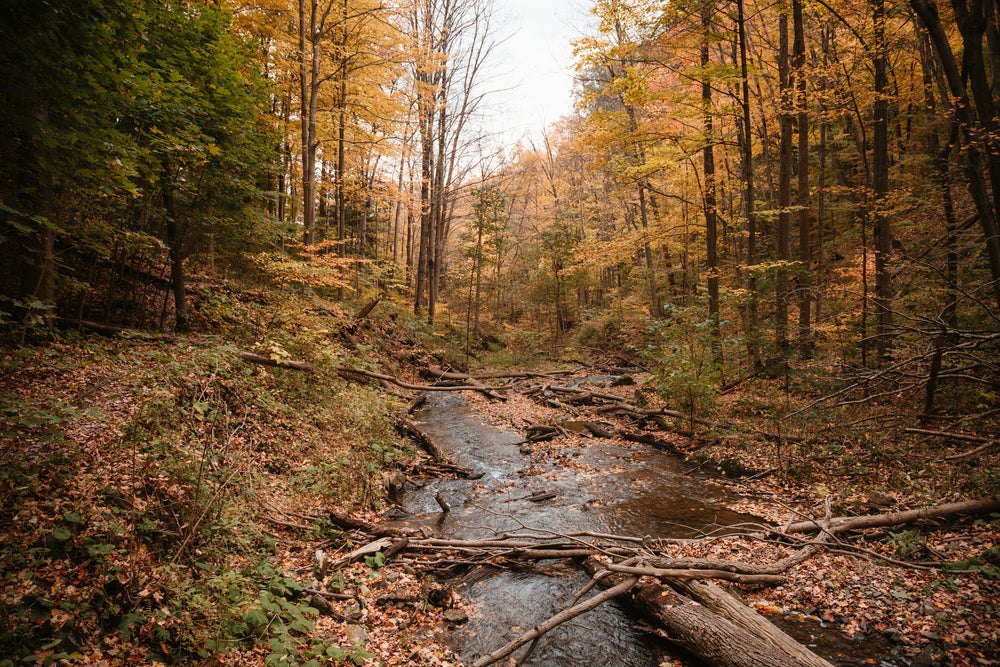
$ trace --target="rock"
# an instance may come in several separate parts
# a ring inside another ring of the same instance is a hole
[[[451,588],[447,586],[440,586],[429,589],[426,595],[428,601],[431,606],[449,609],[454,605],[454,594]]]
[[[348,641],[357,644],[366,644],[370,639],[368,634],[362,627],[357,625],[350,624],[345,627],[345,634]]]
[[[575,420],[566,420],[561,423],[561,426],[567,430],[577,433],[590,433],[585,423],[586,422]]]
[[[347,605],[343,613],[345,620],[350,621],[357,621],[364,617],[360,603],[354,601]]]
[[[632,385],[636,384],[635,380],[632,376],[628,375],[621,375],[613,380],[611,383],[612,387]]]
[[[868,498],[869,504],[875,507],[889,508],[896,505],[896,500],[891,496],[885,493],[875,490],[868,493]]]
[[[339,618],[340,614],[336,612],[330,602],[325,598],[319,595],[313,595],[310,599],[310,606],[318,610],[319,613],[324,616]]]
[[[464,623],[468,621],[468,617],[466,613],[460,609],[456,608],[446,609],[443,615],[446,621],[456,624]]]

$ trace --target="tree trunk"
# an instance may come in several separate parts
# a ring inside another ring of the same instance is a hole
[[[891,300],[891,277],[888,266],[891,249],[889,219],[886,208],[889,187],[888,178],[888,86],[886,54],[884,0],[871,0],[874,29],[874,99],[872,179],[874,199],[873,203],[875,246],[875,290],[877,353],[880,361],[884,361],[889,355],[890,330],[892,325]]]
[[[976,207],[983,232],[996,301],[1000,305],[1000,235],[997,224],[996,210],[989,196],[984,175],[984,157],[980,148],[982,144],[979,126],[976,122],[971,111],[969,97],[947,35],[939,17],[936,4],[930,0],[908,0],[911,6],[927,29],[946,78],[953,100],[953,107],[957,120],[960,124],[964,143],[970,192]]]
[[[166,239],[169,250],[171,282],[175,308],[175,329],[181,332],[188,331],[186,295],[186,285],[183,267],[184,255],[177,210],[173,187],[173,180],[169,165],[164,165],[161,174],[161,181],[162,197],[166,216]]]
[[[704,184],[703,202],[706,225],[706,236],[708,271],[709,314],[714,362],[720,371],[723,367],[723,359],[719,315],[719,277],[716,180],[714,150],[712,95],[712,84],[707,73],[709,64],[709,32],[711,28],[713,3],[706,3],[702,8],[701,17],[703,36],[700,48],[701,64],[703,70],[702,93],[704,134],[703,162]]]
[[[802,663],[753,635],[726,618],[680,595],[660,583],[644,579],[632,591],[630,597],[632,602],[641,612],[664,626],[671,641],[689,651],[707,664],[719,667],[801,667]]]
[[[308,246],[315,243],[315,168],[316,146],[316,110],[317,106],[319,53],[318,49],[317,18],[317,0],[310,0],[310,8],[307,16],[305,0],[299,0],[298,4],[300,101],[300,118],[302,153],[303,236],[303,243]]]
[[[780,135],[778,201],[779,209],[777,235],[777,257],[784,265],[778,271],[775,288],[776,292],[775,341],[781,353],[786,353],[789,347],[788,332],[788,274],[784,264],[791,261],[791,206],[792,138],[792,95],[790,78],[787,11],[782,6],[779,10],[779,55],[778,59],[780,86],[780,100],[779,121]]]
[[[757,234],[754,210],[753,157],[749,91],[749,79],[747,59],[747,45],[744,0],[737,0],[742,108],[741,178],[743,185],[741,196],[741,211],[746,223],[747,235],[746,256],[747,272],[746,283],[749,296],[746,319],[747,346],[751,363],[756,368],[760,363],[760,352],[757,334],[758,307],[756,278],[753,267],[756,261],[756,240]]]
[[[812,356],[812,335],[810,322],[811,306],[811,239],[810,216],[809,165],[809,135],[805,67],[806,63],[802,0],[792,0],[793,18],[793,53],[792,66],[795,78],[798,134],[797,201],[798,207],[797,216],[799,236],[799,261],[801,265],[797,282],[799,305],[798,347],[800,356],[805,359]]]

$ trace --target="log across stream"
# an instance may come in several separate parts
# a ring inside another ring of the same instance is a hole
[[[427,526],[447,537],[470,539],[489,537],[501,532],[531,530],[564,533],[583,530],[636,536],[693,537],[715,529],[758,520],[726,509],[727,491],[720,486],[685,475],[681,462],[659,451],[595,438],[577,447],[559,447],[557,457],[544,456],[535,446],[521,446],[522,435],[485,425],[458,394],[434,394],[414,417],[419,427],[458,464],[483,474],[479,479],[437,479],[402,496],[404,515],[396,523],[412,527]],[[569,605],[572,598],[590,578],[565,561],[546,561],[520,571],[479,569],[467,574],[458,589],[473,609],[469,623],[455,629],[450,638],[456,653],[470,663]],[[659,657],[673,653],[666,642],[636,628],[635,620],[614,600],[559,626],[541,638],[524,665],[571,665],[590,664],[644,667],[657,664]],[[442,511],[442,500],[451,511]]]

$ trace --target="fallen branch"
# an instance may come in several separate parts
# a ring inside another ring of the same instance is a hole
[[[672,579],[720,579],[745,584],[780,584],[785,582],[785,577],[777,574],[744,574],[721,570],[695,569],[664,569],[652,567],[622,566],[611,564],[606,566],[611,571],[641,576]]]
[[[1000,499],[990,498],[946,504],[938,506],[885,514],[853,517],[843,517],[832,519],[829,530],[834,533],[860,529],[897,526],[924,520],[945,519],[968,515],[986,514],[1000,511]],[[819,523],[809,520],[791,523],[784,532],[789,533],[808,533],[820,530]]]
[[[437,368],[431,367],[422,372],[428,375],[446,380],[458,380],[466,383],[464,389],[472,389],[480,392],[487,397],[497,400],[506,400],[506,397],[495,392],[498,390],[508,389],[508,387],[493,387],[485,385],[469,374],[450,372]]]
[[[916,428],[903,428],[903,432],[907,433],[939,437],[956,440],[978,443],[982,443],[989,444],[996,441],[993,439],[974,435],[945,431]]]
[[[487,390],[492,391],[509,389],[502,386],[492,387],[484,385],[475,386],[463,385],[448,386],[420,385],[405,382],[392,376],[372,371],[351,367],[342,366],[335,369],[337,373],[346,379],[355,380],[360,376],[387,381],[405,389],[420,391],[480,391]]]
[[[958,461],[973,457],[989,449],[997,444],[997,441],[992,441],[970,450],[950,455],[944,457],[944,460],[949,461]]]
[[[528,632],[496,650],[482,657],[474,662],[472,667],[485,667],[511,654],[521,646],[543,635],[550,630],[567,621],[598,606],[604,602],[627,592],[638,583],[638,577],[629,577],[618,584],[591,598],[586,601],[568,608],[537,625]]]
[[[353,318],[355,322],[361,321],[378,305],[382,298],[381,294],[367,303]]]

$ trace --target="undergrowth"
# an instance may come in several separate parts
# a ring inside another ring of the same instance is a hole
[[[263,645],[267,664],[318,664],[365,659],[360,648],[310,637],[317,614],[294,578],[282,568],[270,518],[290,513],[318,515],[333,507],[377,508],[385,497],[379,472],[408,450],[394,435],[396,400],[371,388],[346,385],[332,370],[337,363],[371,364],[379,349],[346,349],[336,334],[344,323],[343,311],[314,297],[286,292],[250,306],[236,289],[204,304],[202,326],[220,337],[200,343],[82,337],[75,334],[54,334],[36,348],[7,344],[2,348],[0,466],[0,665],[47,664],[89,656],[114,662],[151,661],[181,664]],[[307,359],[315,368],[310,374],[243,363],[237,350],[249,348],[275,359]]]

